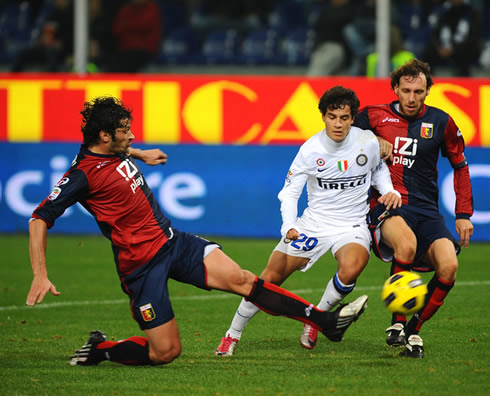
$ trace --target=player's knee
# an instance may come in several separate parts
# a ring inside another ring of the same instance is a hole
[[[252,289],[254,281],[256,277],[254,274],[249,271],[241,269],[241,270],[236,272],[229,280],[231,291],[239,294],[245,296],[249,294]]]
[[[365,264],[358,264],[352,263],[352,265],[348,265],[344,266],[338,270],[338,277],[341,282],[345,284],[351,284],[355,282],[359,276],[365,266]]]
[[[416,246],[416,241],[409,237],[399,240],[394,249],[394,253],[396,258],[401,261],[406,262],[412,262],[415,257],[417,245]]]
[[[445,281],[454,281],[456,278],[456,276],[458,268],[458,263],[457,259],[452,259],[454,260],[449,260],[444,263],[444,264],[439,266],[437,273],[440,278]]]
[[[149,352],[149,357],[152,362],[152,364],[157,365],[167,364],[171,362],[180,356],[181,352],[181,344],[179,343],[177,344],[173,344],[166,348],[165,349],[153,350]]]

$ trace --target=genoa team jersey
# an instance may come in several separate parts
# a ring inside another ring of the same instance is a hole
[[[422,208],[438,210],[438,178],[437,163],[440,151],[447,158],[455,171],[456,213],[468,218],[473,212],[471,185],[468,168],[464,154],[464,142],[461,132],[451,117],[443,111],[437,108],[425,105],[419,115],[413,119],[407,119],[398,110],[400,104],[396,101],[389,104],[364,107],[355,119],[354,124],[363,129],[370,129],[378,136],[393,144],[393,152],[394,158],[392,162],[387,162],[390,172],[394,188],[402,194],[403,203]]]
[[[158,205],[141,172],[131,156],[102,155],[93,153],[82,147],[70,168],[56,185],[51,193],[38,207],[32,217],[44,220],[50,229],[58,217],[62,215],[67,208],[78,202],[94,216],[104,236],[111,240],[119,276],[126,275],[151,260],[158,251],[171,237],[170,222],[163,214]]]

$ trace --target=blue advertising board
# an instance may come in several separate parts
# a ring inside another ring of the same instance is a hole
[[[145,176],[164,212],[172,221],[174,227],[197,234],[206,235],[248,237],[279,237],[281,220],[277,195],[283,185],[289,166],[298,150],[298,146],[229,146],[174,145],[161,147],[169,156],[167,165],[152,167],[140,164]],[[79,149],[79,145],[56,143],[29,144],[0,143],[0,233],[27,232],[28,221],[33,210],[46,197],[68,168]],[[469,163],[473,189],[475,213],[472,219],[475,229],[472,241],[490,241],[490,149],[480,148],[467,148],[465,153]],[[97,226],[93,219],[79,204],[67,210],[57,221],[52,232],[63,233],[99,233]],[[440,209],[446,218],[449,229],[455,234],[454,223],[454,196],[452,170],[447,160],[442,157],[439,162]],[[306,200],[303,196],[299,206],[301,210]]]

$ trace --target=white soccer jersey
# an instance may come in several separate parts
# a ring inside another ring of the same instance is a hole
[[[303,211],[302,220],[307,221],[309,228],[322,230],[326,227],[334,227],[354,225],[366,225],[366,216],[369,210],[368,196],[371,183],[382,195],[394,191],[387,165],[380,158],[378,140],[370,130],[362,130],[356,127],[351,127],[350,132],[343,141],[338,143],[328,137],[325,130],[314,135],[301,146],[290,168],[283,188],[278,195],[280,201],[283,224],[281,228],[281,234],[285,235],[291,228],[295,228],[298,214],[298,199],[307,183],[308,207]]]

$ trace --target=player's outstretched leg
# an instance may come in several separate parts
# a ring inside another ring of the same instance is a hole
[[[340,306],[335,312],[329,312],[320,310],[312,304],[298,296],[288,291],[261,279],[257,278],[254,283],[254,287],[251,294],[247,299],[269,314],[287,316],[293,319],[298,320],[316,327],[320,331],[329,339],[337,342],[343,340],[343,335],[347,329],[362,313],[366,307],[368,298],[367,296],[360,297],[352,303]]]

